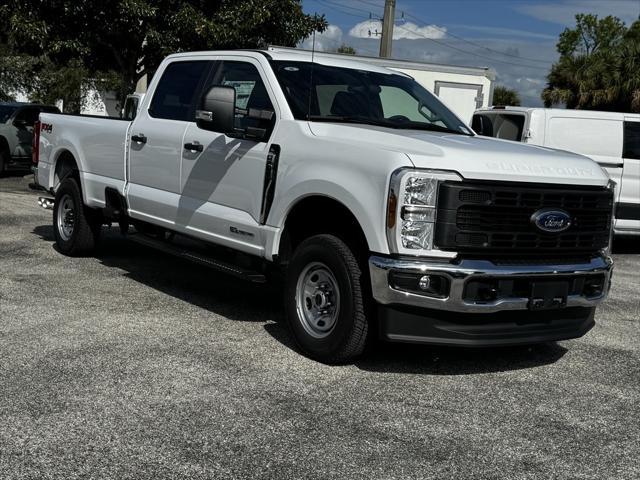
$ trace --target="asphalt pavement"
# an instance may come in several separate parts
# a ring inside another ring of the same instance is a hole
[[[225,479],[229,478],[326,479],[639,479],[640,471],[640,240],[616,243],[614,284],[609,300],[598,310],[596,327],[582,339],[529,347],[474,350],[382,344],[367,358],[348,366],[325,366],[298,354],[284,324],[278,287],[252,285],[131,243],[114,230],[106,230],[99,254],[88,258],[66,258],[54,249],[50,212],[38,207],[24,177],[0,178],[0,479]]]

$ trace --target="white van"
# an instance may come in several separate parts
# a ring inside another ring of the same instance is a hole
[[[640,114],[576,110],[515,107],[493,107],[495,108],[477,110],[473,117],[472,128],[481,135],[515,141],[569,151],[588,156],[600,164],[618,184],[615,232],[619,234],[640,234]]]

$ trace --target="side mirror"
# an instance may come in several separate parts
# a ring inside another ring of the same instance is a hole
[[[21,120],[17,119],[13,121],[13,125],[16,127],[21,128],[25,128],[28,126],[26,121],[25,120]]]
[[[235,132],[236,91],[233,87],[227,86],[213,85],[203,96],[200,103],[200,109],[196,111],[196,122],[199,128],[210,131],[227,134],[231,134]]]

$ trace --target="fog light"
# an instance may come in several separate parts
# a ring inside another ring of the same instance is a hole
[[[441,298],[446,298],[449,294],[450,282],[446,277],[433,274],[429,275],[408,273],[403,273],[392,271],[389,276],[390,285],[394,289],[426,296]]]
[[[419,288],[426,291],[429,290],[431,284],[431,280],[429,276],[425,275],[420,278],[418,284]]]

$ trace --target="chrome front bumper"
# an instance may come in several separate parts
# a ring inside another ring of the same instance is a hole
[[[470,302],[464,299],[465,287],[470,280],[483,279],[527,279],[546,278],[559,279],[563,277],[589,276],[603,274],[605,278],[602,294],[596,297],[587,297],[583,295],[568,295],[565,307],[594,307],[605,299],[609,290],[613,263],[610,257],[595,257],[589,263],[548,265],[498,265],[490,261],[478,260],[462,260],[457,263],[447,263],[422,259],[397,259],[379,256],[370,256],[369,263],[373,295],[377,302],[383,305],[395,305],[469,313],[489,313],[510,310],[527,310],[530,301],[530,297],[514,298],[501,298],[488,302]],[[389,275],[392,271],[397,273],[426,275],[435,274],[444,276],[450,280],[449,294],[445,299],[394,289],[389,280]]]

